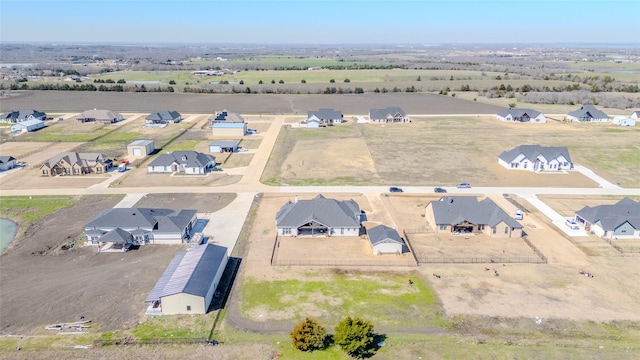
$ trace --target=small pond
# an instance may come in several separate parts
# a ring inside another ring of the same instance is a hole
[[[0,218],[0,251],[4,250],[12,242],[16,235],[17,231],[17,224],[9,219]]]

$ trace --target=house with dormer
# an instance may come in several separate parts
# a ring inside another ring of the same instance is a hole
[[[113,166],[113,161],[100,153],[89,153],[65,152],[57,155],[48,160],[41,165],[40,170],[42,176],[75,176],[91,174],[103,174],[109,171]]]
[[[411,122],[405,112],[399,107],[389,107],[382,109],[371,109],[369,113],[369,118],[371,123],[381,123],[385,124],[392,123],[407,123]]]
[[[500,110],[497,114],[497,118],[502,121],[521,123],[546,123],[546,118],[541,112],[534,110],[526,108],[506,108]]]
[[[0,122],[12,123],[15,124],[25,122],[23,121],[35,120],[46,121],[47,117],[46,113],[37,110],[31,109],[24,109],[22,110],[14,110],[6,113],[0,114]]]
[[[302,121],[300,124],[301,127],[314,128],[325,126],[331,126],[331,125],[344,122],[344,120],[342,112],[329,108],[321,108],[318,110],[308,111],[308,115],[306,120]]]
[[[162,111],[157,111],[152,113],[145,117],[146,123],[149,124],[156,124],[158,125],[180,123],[178,122],[182,121],[182,117],[180,113],[176,111],[160,110]]]
[[[525,170],[535,172],[548,171],[572,170],[574,166],[571,160],[567,147],[545,147],[538,145],[520,145],[511,150],[503,152],[498,159],[499,164],[510,170]]]
[[[579,109],[569,112],[565,118],[569,121],[586,122],[609,122],[609,117],[607,114],[591,105],[582,105]]]

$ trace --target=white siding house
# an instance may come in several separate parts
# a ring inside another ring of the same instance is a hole
[[[526,170],[534,172],[547,171],[557,171],[574,169],[567,147],[543,147],[539,145],[521,145],[511,150],[503,152],[498,159],[499,164],[508,169],[513,170]]]
[[[319,195],[310,200],[304,200],[289,202],[282,207],[278,212],[276,216],[276,225],[278,236],[359,236],[361,227],[361,212],[358,204],[353,200],[342,201],[326,198],[321,195]]]

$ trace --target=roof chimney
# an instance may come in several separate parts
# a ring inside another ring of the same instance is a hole
[[[294,203],[297,203],[298,201],[298,195],[295,195],[294,199]]]

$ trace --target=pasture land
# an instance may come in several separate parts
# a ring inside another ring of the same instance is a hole
[[[623,129],[610,124],[573,124],[551,121],[545,124],[518,124],[501,122],[493,117],[424,117],[414,116],[410,124],[357,124],[353,122],[320,129],[283,128],[280,134],[262,178],[263,182],[270,184],[315,185],[363,184],[382,185],[450,186],[462,181],[473,182],[472,186],[492,186],[587,187],[597,186],[593,181],[576,172],[561,174],[533,174],[529,172],[508,170],[498,164],[497,159],[501,153],[521,144],[539,144],[545,146],[568,146],[573,162],[590,168],[613,183],[618,183],[627,188],[640,186],[640,178],[633,175],[640,172],[640,157],[635,156],[640,150],[637,140],[640,129],[630,128]]]

